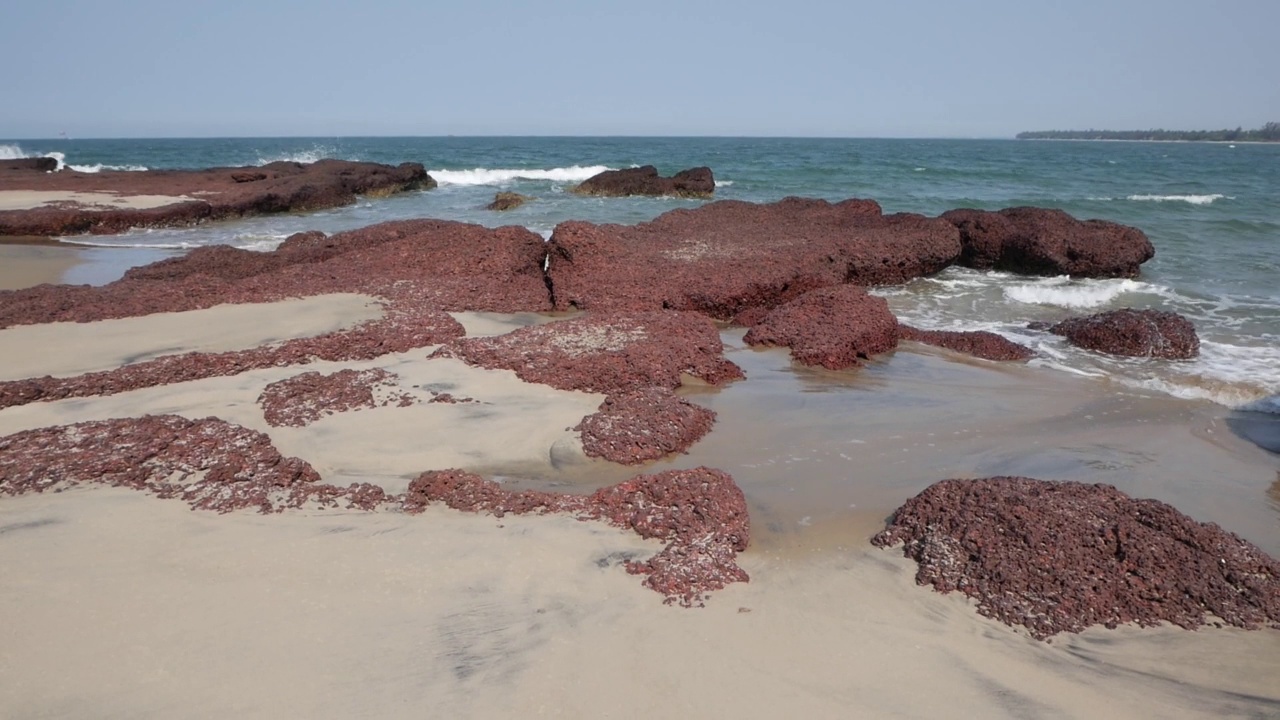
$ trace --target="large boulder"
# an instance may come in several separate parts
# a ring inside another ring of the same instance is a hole
[[[745,335],[744,341],[751,345],[790,347],[793,359],[803,364],[837,370],[859,365],[872,356],[892,351],[898,344],[898,324],[884,299],[869,295],[861,286],[841,285],[811,291],[771,311]]]
[[[1153,310],[1120,309],[1085,317],[1071,318],[1048,327],[1049,332],[1063,336],[1074,345],[1099,352],[1132,357],[1152,357],[1170,359],[1191,359],[1199,354],[1199,339],[1194,326],[1189,320],[1177,313]]]
[[[1023,626],[1040,640],[1061,632],[1077,632],[1095,624],[1112,628],[1127,622],[1149,627],[1165,622],[1191,629],[1213,620],[1244,628],[1280,627],[1280,563],[1250,543],[1216,525],[1200,523],[1156,500],[1133,499],[1110,485],[1043,481],[1016,476],[943,481],[930,486],[896,510],[887,528],[871,541],[882,548],[902,543],[904,554],[919,563],[916,581],[944,593],[959,591],[977,601],[977,612],[1008,624]]]
[[[44,173],[56,171],[58,167],[57,159],[50,157],[29,157],[21,158],[0,160],[0,171],[27,171]]]
[[[1046,276],[1069,275],[1076,277],[1136,277],[1139,273],[1140,265],[1154,256],[1154,248],[1143,232],[1135,228],[1101,220],[1079,221],[1061,210],[1018,206],[996,212],[960,208],[945,213],[940,217],[959,228],[963,248],[958,263],[974,269],[995,269],[1025,274]]]
[[[884,216],[878,204],[869,200],[848,200],[835,204],[822,200],[788,198],[770,205],[724,200],[697,208],[670,211],[649,222],[627,227],[571,221],[558,224],[550,240],[548,276],[556,309],[670,309],[698,311],[722,320],[732,320],[745,311],[773,308],[810,290],[847,283],[870,285],[897,283],[943,270],[960,254],[959,232],[947,221],[906,214]]]
[[[661,177],[654,166],[647,165],[642,167],[604,171],[587,179],[574,188],[573,192],[584,195],[615,197],[640,195],[645,196],[670,196],[692,198],[709,198],[713,195],[715,186],[713,172],[707,167],[699,167],[683,170],[668,178]]]

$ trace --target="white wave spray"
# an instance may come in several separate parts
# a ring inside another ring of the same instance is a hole
[[[575,166],[546,169],[500,169],[478,168],[467,170],[430,170],[429,174],[441,185],[500,185],[519,180],[537,180],[559,182],[580,182],[602,172],[613,169],[603,165],[589,166]]]

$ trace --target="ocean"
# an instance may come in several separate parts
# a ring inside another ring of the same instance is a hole
[[[1023,205],[1060,208],[1079,218],[1099,218],[1136,226],[1149,234],[1157,253],[1138,279],[1084,280],[1027,277],[957,268],[901,286],[877,289],[903,321],[928,329],[991,330],[1033,347],[1039,353],[1032,365],[1092,378],[1124,391],[1209,401],[1235,409],[1280,414],[1280,145],[1191,143],[769,138],[704,138],[435,137],[402,138],[75,139],[0,141],[0,158],[48,155],[79,171],[255,165],[281,160],[308,162],[328,157],[388,163],[421,162],[439,183],[439,188],[321,212],[216,223],[194,228],[136,231],[114,236],[72,237],[69,242],[99,247],[66,278],[73,283],[104,283],[119,277],[125,268],[205,245],[223,243],[254,250],[270,250],[290,234],[304,230],[341,231],[388,220],[431,217],[489,225],[520,224],[548,238],[557,223],[570,219],[629,224],[645,221],[671,209],[693,207],[702,201],[664,198],[582,198],[567,192],[574,184],[605,169],[654,164],[664,174],[699,165],[711,166],[717,179],[716,198],[768,202],[790,196],[875,199],[888,211],[935,215],[958,206],[992,209]],[[1129,307],[1181,312],[1195,323],[1202,341],[1202,357],[1192,361],[1124,360],[1075,349],[1055,336],[1025,330],[1028,322]],[[531,195],[537,200],[506,214],[483,209],[499,189]]]

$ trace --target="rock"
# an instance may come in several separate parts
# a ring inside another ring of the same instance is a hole
[[[605,171],[589,178],[574,188],[573,192],[586,195],[613,197],[640,195],[647,196],[673,196],[691,198],[710,198],[714,192],[715,185],[712,171],[706,167],[697,167],[681,171],[669,178],[660,177],[656,168],[650,164],[642,167]]]
[[[816,365],[835,370],[860,365],[872,356],[892,351],[898,344],[898,325],[885,300],[868,294],[863,288],[851,285],[841,285],[811,291],[771,311],[745,335],[744,341],[751,345],[790,347],[794,360],[806,365]]]
[[[701,467],[639,476],[587,496],[531,491],[513,492],[473,474],[457,470],[427,472],[411,482],[403,498],[403,509],[408,513],[420,512],[431,502],[443,502],[453,509],[494,514],[569,513],[583,519],[601,520],[668,543],[658,555],[646,561],[627,561],[627,572],[647,575],[644,585],[687,607],[702,603],[707,593],[733,582],[747,582],[750,578],[735,562],[736,554],[748,546],[750,527],[745,497],[729,475],[717,470]]]
[[[274,427],[305,427],[326,416],[343,412],[394,405],[404,407],[418,402],[412,395],[395,391],[397,376],[381,368],[363,370],[346,369],[327,375],[312,371],[268,384],[257,399],[267,423]]]
[[[10,170],[15,171],[27,171],[44,173],[56,171],[58,167],[58,162],[55,158],[49,157],[29,157],[27,158],[5,159],[0,161],[0,171]]]
[[[1213,618],[1239,628],[1280,627],[1280,564],[1253,545],[1216,525],[1196,522],[1162,502],[1131,498],[1110,485],[1042,481],[1011,476],[974,480],[947,480],[934,484],[899,508],[886,529],[871,540],[879,548],[904,543],[904,554],[919,563],[916,581],[944,593],[958,590],[977,601],[977,612],[1010,625],[1025,626],[1038,640],[1100,624],[1111,629],[1126,622],[1150,627],[1166,621],[1191,630]]]
[[[1100,220],[1080,221],[1060,210],[1018,206],[996,212],[962,209],[946,212],[940,217],[959,228],[963,248],[958,264],[977,269],[995,269],[1031,275],[1089,277],[1137,277],[1141,264],[1154,257],[1154,248],[1143,232],[1135,228]]]
[[[899,324],[899,339],[927,344],[989,360],[1000,361],[1023,361],[1031,359],[1035,354],[1031,349],[989,331],[943,331],[918,329],[907,325]]]
[[[486,208],[495,211],[508,211],[519,207],[534,198],[517,193],[511,192],[497,192],[494,199]]]
[[[131,228],[193,225],[204,221],[286,212],[310,211],[351,204],[361,195],[380,197],[399,192],[435,187],[436,183],[419,163],[404,163],[398,166],[336,160],[323,160],[309,164],[281,162],[255,167],[190,170],[106,171],[83,173],[67,170],[55,173],[0,173],[0,190],[72,191],[84,193],[109,193],[124,199],[135,196],[159,196],[175,198],[171,204],[146,209],[66,203],[23,210],[0,211],[0,235],[52,236],[119,233]]]
[[[595,313],[579,318],[520,328],[502,336],[453,339],[437,350],[431,357],[454,357],[479,367],[513,370],[521,379],[565,390],[615,393],[654,387],[673,389],[681,385],[684,373],[716,386],[743,377],[740,368],[724,358],[718,329],[710,320],[698,314],[660,311],[630,313]]]
[[[625,465],[639,464],[687,450],[710,431],[716,417],[716,413],[677,396],[666,388],[650,387],[611,394],[601,405],[597,413],[588,416],[574,429],[581,432],[583,450],[586,455]]]
[[[849,200],[834,204],[821,200],[788,198],[776,203],[762,205],[737,201],[720,201],[697,208],[670,211],[649,222],[633,226],[601,225],[575,221],[558,224],[550,241],[548,275],[556,309],[625,310],[675,309],[697,311],[724,321],[756,308],[770,309],[813,289],[847,283],[870,285],[898,283],[945,269],[960,253],[959,233],[949,222],[912,215],[883,215],[874,200]]]
[[[1176,313],[1166,311],[1123,309],[1080,318],[1070,318],[1048,328],[1049,332],[1063,336],[1074,345],[1099,352],[1134,357],[1152,357],[1170,359],[1190,359],[1199,355],[1199,340],[1194,325],[1184,317]]]

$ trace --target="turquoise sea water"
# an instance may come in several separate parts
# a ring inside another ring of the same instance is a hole
[[[928,328],[993,330],[1038,348],[1040,364],[1066,372],[1087,374],[1135,391],[1164,393],[1268,412],[1280,411],[1280,145],[982,140],[901,140],[770,138],[651,138],[445,137],[441,138],[363,138],[52,140],[0,141],[0,158],[48,154],[79,170],[257,165],[276,160],[311,161],[325,157],[393,163],[420,161],[441,184],[437,189],[316,213],[211,224],[193,229],[138,231],[116,236],[69,238],[72,242],[133,248],[97,251],[72,281],[105,282],[130,265],[206,244],[225,243],[257,250],[269,250],[294,231],[317,229],[332,233],[391,219],[434,217],[492,225],[521,224],[547,237],[563,219],[634,223],[699,201],[649,198],[619,199],[580,198],[566,190],[602,169],[653,163],[665,174],[696,165],[709,165],[717,175],[717,198],[768,202],[792,195],[830,199],[874,198],[889,212],[938,213],[956,207],[1000,208],[1019,205],[1055,206],[1081,218],[1102,218],[1137,226],[1150,236],[1158,252],[1137,280],[1076,281],[954,269],[901,287],[878,290],[904,320]],[[1025,331],[1025,323],[1122,307],[1151,307],[1179,311],[1195,321],[1204,345],[1201,359],[1183,363],[1115,360],[1069,348],[1057,338]],[[498,189],[534,196],[536,201],[507,214],[483,210]]]

